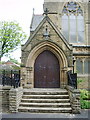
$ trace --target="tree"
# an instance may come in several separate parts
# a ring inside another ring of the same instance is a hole
[[[1,58],[5,55],[9,53],[18,48],[19,45],[21,45],[21,41],[25,40],[26,39],[26,35],[23,31],[22,29],[17,22],[11,22],[4,21],[0,22],[0,60],[1,62]]]
[[[10,58],[12,57],[8,58],[11,59],[9,61],[19,65],[22,63],[17,62],[19,61],[14,58]]]

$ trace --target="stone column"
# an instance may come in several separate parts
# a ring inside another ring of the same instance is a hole
[[[23,88],[26,84],[26,75],[27,77],[26,71],[26,67],[21,67],[21,85]]]
[[[67,84],[67,67],[64,67],[62,70],[61,74],[62,73],[60,84],[61,82],[61,88],[65,88]]]
[[[33,67],[26,67],[27,72],[26,83],[26,87],[29,88],[33,88],[33,76],[34,70],[33,72]]]

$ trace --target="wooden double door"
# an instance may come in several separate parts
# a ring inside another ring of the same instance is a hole
[[[56,56],[51,52],[47,50],[44,51],[36,58],[34,66],[34,87],[37,88],[60,88],[60,67],[59,62]]]

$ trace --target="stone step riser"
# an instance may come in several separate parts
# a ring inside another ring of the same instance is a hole
[[[29,110],[25,109],[21,109],[17,110],[20,112],[24,112],[37,113],[72,113],[72,110],[35,110],[31,109],[33,110],[27,109]]]
[[[67,92],[25,92],[22,94],[27,95],[67,95],[69,93]]]
[[[64,100],[63,98],[63,101],[58,100],[56,101],[55,99],[55,102],[53,98],[53,101],[48,99],[49,100],[42,100],[38,99],[40,100],[21,100],[21,102],[30,103],[53,103],[51,102],[56,103],[70,103],[70,100]]]
[[[70,105],[26,105],[20,104],[20,108],[21,106],[24,107],[46,107],[57,108],[62,107],[67,108],[65,107],[70,107]]]
[[[22,96],[22,98],[27,99],[68,99],[70,97],[68,96],[55,96],[57,97],[53,96],[51,97],[47,96],[43,97],[44,96],[37,96],[39,97],[35,96]]]

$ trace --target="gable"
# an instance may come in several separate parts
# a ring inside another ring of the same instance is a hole
[[[24,49],[29,50],[31,49],[39,43],[40,43],[47,40],[48,41],[50,41],[56,44],[62,48],[64,50],[71,50],[72,48],[69,44],[65,39],[63,35],[61,34],[60,29],[59,31],[53,22],[52,22],[48,16],[45,16],[38,26],[35,30],[33,34],[31,35],[26,43],[23,47],[23,48],[21,49],[26,50]],[[49,35],[47,37],[49,38],[46,38],[44,34],[46,34],[45,31],[46,33],[46,28]]]

